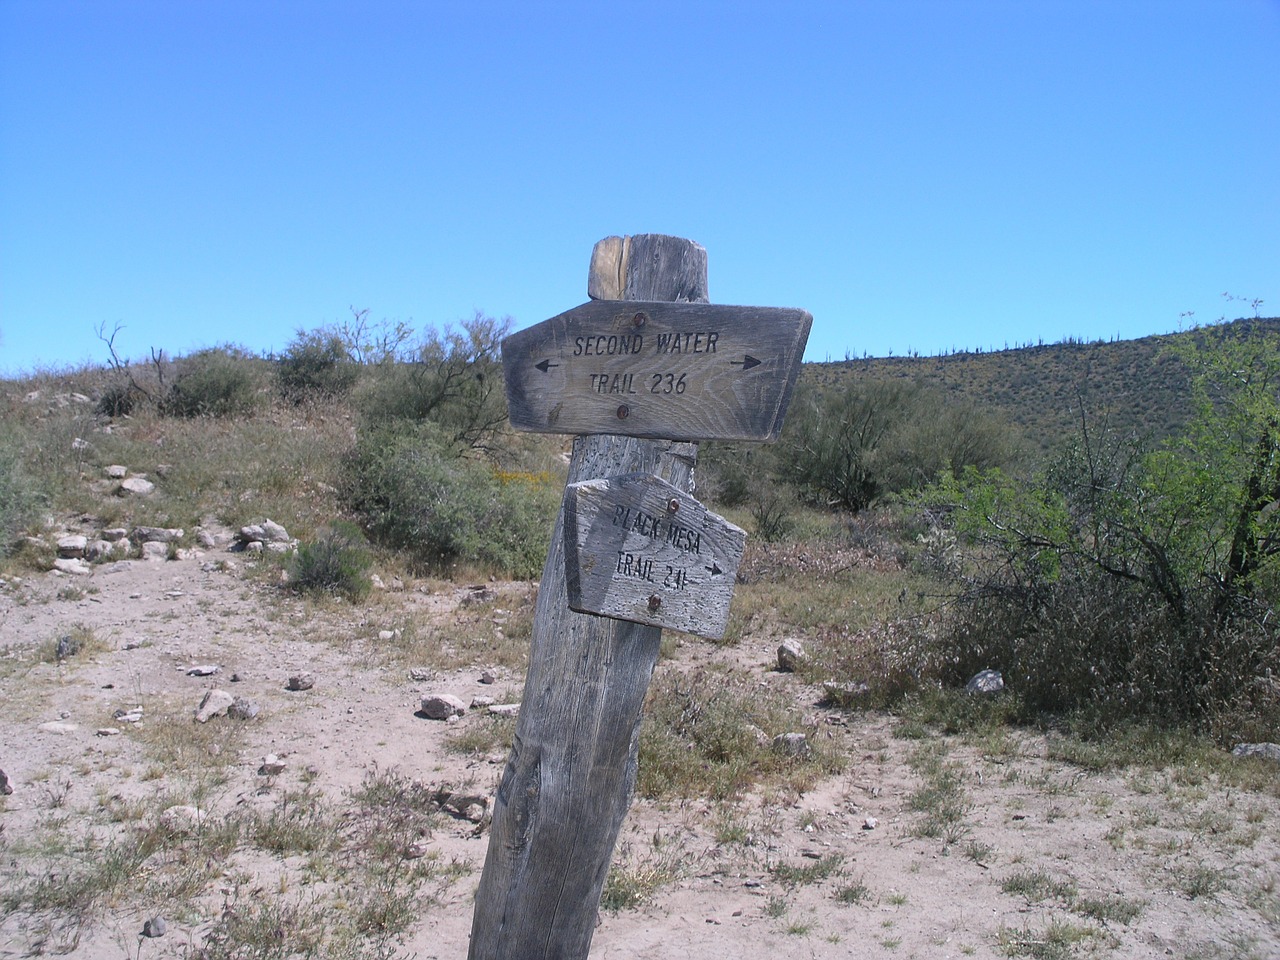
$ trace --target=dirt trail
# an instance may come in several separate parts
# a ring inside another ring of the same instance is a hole
[[[963,782],[964,826],[948,839],[921,835],[919,740],[903,739],[889,716],[834,714],[815,705],[815,690],[771,669],[773,649],[748,642],[727,651],[687,638],[659,670],[681,670],[720,660],[758,672],[761,683],[788,689],[810,735],[826,737],[852,760],[847,770],[800,796],[753,796],[723,808],[704,801],[635,802],[620,844],[616,867],[632,878],[665,878],[640,908],[603,913],[592,951],[598,958],[881,957],[1280,957],[1280,790],[1244,794],[1176,770],[1098,774],[1047,758],[1046,738],[1018,733],[998,746],[941,739],[930,746]],[[450,692],[465,700],[522,684],[518,675],[483,685],[478,664],[417,681],[379,655],[379,631],[458,616],[464,587],[382,594],[361,610],[309,606],[204,557],[98,567],[90,578],[40,574],[0,587],[1,764],[15,790],[0,802],[0,847],[10,879],[21,876],[43,830],[111,832],[110,804],[154,804],[178,773],[156,757],[154,730],[188,723],[205,690],[217,686],[260,704],[262,714],[245,724],[211,807],[221,815],[313,786],[337,802],[376,768],[478,794],[492,793],[505,758],[500,752],[468,757],[447,749],[447,740],[484,719],[474,712],[454,724],[424,720],[415,710],[426,691]],[[0,957],[62,952],[74,958],[189,957],[225,904],[229,879],[171,917],[165,937],[143,941],[136,936],[154,906],[122,893],[73,939],[16,910],[0,919]],[[414,922],[402,951],[425,959],[465,957],[474,889],[488,840],[482,826],[450,815],[429,839],[435,863],[466,865]],[[294,897],[279,858],[235,854],[226,865],[256,897]],[[30,660],[76,626],[92,631],[93,648],[64,662]],[[258,772],[267,753],[284,758],[285,772],[268,778]],[[303,671],[315,675],[314,689],[289,692],[287,679]],[[141,730],[113,714],[142,706]],[[188,675],[201,664],[221,668],[211,678]]]

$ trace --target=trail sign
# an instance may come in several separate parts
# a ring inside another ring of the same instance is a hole
[[[653,475],[636,473],[568,484],[564,506],[565,570],[569,606],[574,610],[689,632],[712,639],[722,639],[727,623],[730,602],[745,543],[745,531],[711,511],[688,494]]]
[[[511,425],[517,429],[542,433],[605,434],[683,441],[710,439],[776,441],[799,371],[813,317],[801,309],[717,305],[696,302],[591,301],[504,339],[501,347]]]

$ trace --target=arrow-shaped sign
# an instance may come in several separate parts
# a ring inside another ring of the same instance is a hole
[[[518,429],[549,433],[587,434],[602,433],[677,440],[776,440],[797,378],[812,319],[805,310],[670,302],[592,301],[506,338],[501,346],[511,424]]]
[[[723,637],[738,567],[745,547],[745,532],[667,482],[648,474],[629,474],[571,484],[566,488],[564,538],[568,605],[575,610],[680,630],[715,639]]]

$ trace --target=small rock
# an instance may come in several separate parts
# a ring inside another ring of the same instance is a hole
[[[301,673],[289,677],[285,688],[290,691],[304,691],[312,689],[315,683],[315,677],[310,673]]]
[[[142,496],[146,496],[154,492],[156,486],[151,482],[142,477],[133,477],[123,480],[120,484],[119,490],[122,495]]]
[[[397,631],[393,630],[380,630],[378,636],[379,641],[386,642],[397,639]]]
[[[220,665],[206,664],[204,665],[196,665],[188,668],[186,672],[188,676],[199,677],[205,677],[212,676],[220,672],[221,668]]]
[[[787,638],[782,641],[777,650],[777,665],[779,670],[785,672],[793,672],[807,659],[803,644],[798,638]]]
[[[377,573],[370,575],[370,583],[372,588],[376,590],[383,591],[387,589],[386,584]]]
[[[474,710],[486,708],[492,706],[495,701],[493,697],[477,695],[473,697],[471,701],[470,708]]]
[[[260,713],[260,706],[255,702],[243,697],[236,697],[233,702],[228,708],[227,717],[239,720],[252,720]]]
[[[450,694],[433,694],[424,697],[421,702],[421,711],[428,719],[439,720],[446,720],[450,718],[464,715],[466,711],[466,706],[460,698]]]
[[[210,689],[203,697],[195,713],[195,721],[205,723],[212,718],[226,713],[236,699],[228,692],[218,689]]]
[[[119,728],[113,727],[105,727],[96,729],[96,736],[101,737],[110,737],[120,735],[121,731]]]
[[[183,538],[185,531],[180,528],[165,528],[149,526],[137,526],[132,533],[132,539],[140,543],[147,542],[176,543]]]
[[[263,759],[263,761],[257,773],[263,776],[273,776],[278,775],[286,769],[286,764],[282,758],[274,754],[268,754]]]
[[[261,542],[266,539],[266,535],[262,525],[255,524],[241,527],[237,535],[237,539],[244,543]]]
[[[116,464],[107,466],[104,470],[105,476],[111,479],[122,480],[126,478],[128,474],[127,466]]]
[[[79,727],[77,724],[63,721],[50,721],[39,725],[38,729],[44,732],[63,734],[72,733],[78,731]]]
[[[12,795],[14,791],[14,787],[10,778],[4,770],[0,768],[0,795]]]
[[[197,528],[195,536],[197,544],[205,549],[214,549],[218,544],[217,537],[211,532],[203,528]]]
[[[141,544],[140,551],[140,556],[143,561],[150,562],[163,562],[168,560],[169,556],[169,544],[161,541],[148,541]]]
[[[874,817],[867,817],[862,824],[861,828],[868,831],[876,829],[878,827],[879,823],[878,819]]]
[[[497,679],[497,674],[493,669],[487,668],[480,673],[479,682],[487,685],[496,683]]]
[[[519,715],[520,704],[496,704],[489,707],[488,712],[492,715],[513,717]]]
[[[1001,692],[1004,688],[1002,674],[998,671],[987,669],[974,675],[967,683],[965,689],[967,693],[995,694]]]
[[[271,520],[266,520],[261,525],[261,529],[264,535],[260,539],[275,543],[286,543],[290,541],[289,535],[283,526]]]
[[[143,707],[139,706],[127,711],[120,709],[116,710],[113,714],[113,719],[121,722],[130,723],[139,723],[143,719],[144,713]]]
[[[293,550],[292,544],[285,542],[278,542],[273,541],[265,543],[265,551],[276,554],[283,554]]]
[[[53,568],[61,573],[79,576],[92,574],[92,568],[82,560],[78,559],[60,558],[54,560]]]
[[[166,921],[161,917],[157,916],[149,919],[145,922],[142,931],[142,936],[148,938],[157,938],[163,936],[167,929]]]
[[[1238,757],[1259,757],[1273,761],[1280,762],[1280,744],[1269,743],[1240,743],[1233,748],[1232,755]]]
[[[63,635],[57,642],[55,650],[55,656],[58,661],[62,661],[68,659],[80,651],[80,642],[74,637],[70,635]]]
[[[410,668],[409,675],[411,680],[419,682],[431,681],[435,676],[434,671],[428,668]]]
[[[776,736],[771,743],[774,751],[788,757],[799,759],[808,757],[811,753],[811,748],[805,735],[800,733],[787,733]]]
[[[110,556],[116,550],[111,542],[104,539],[97,539],[89,542],[86,547],[84,553],[85,558],[92,561],[101,560]]]
[[[128,529],[121,527],[115,527],[113,528],[107,528],[102,531],[103,538],[108,540],[115,541],[128,538]]]
[[[57,542],[57,551],[60,558],[77,559],[84,557],[88,542],[87,538],[82,535],[68,535],[59,538]]]

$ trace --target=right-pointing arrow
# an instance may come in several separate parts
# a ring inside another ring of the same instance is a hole
[[[731,365],[739,365],[745,371],[761,364],[761,361],[749,355],[746,355],[743,361],[731,361]]]

